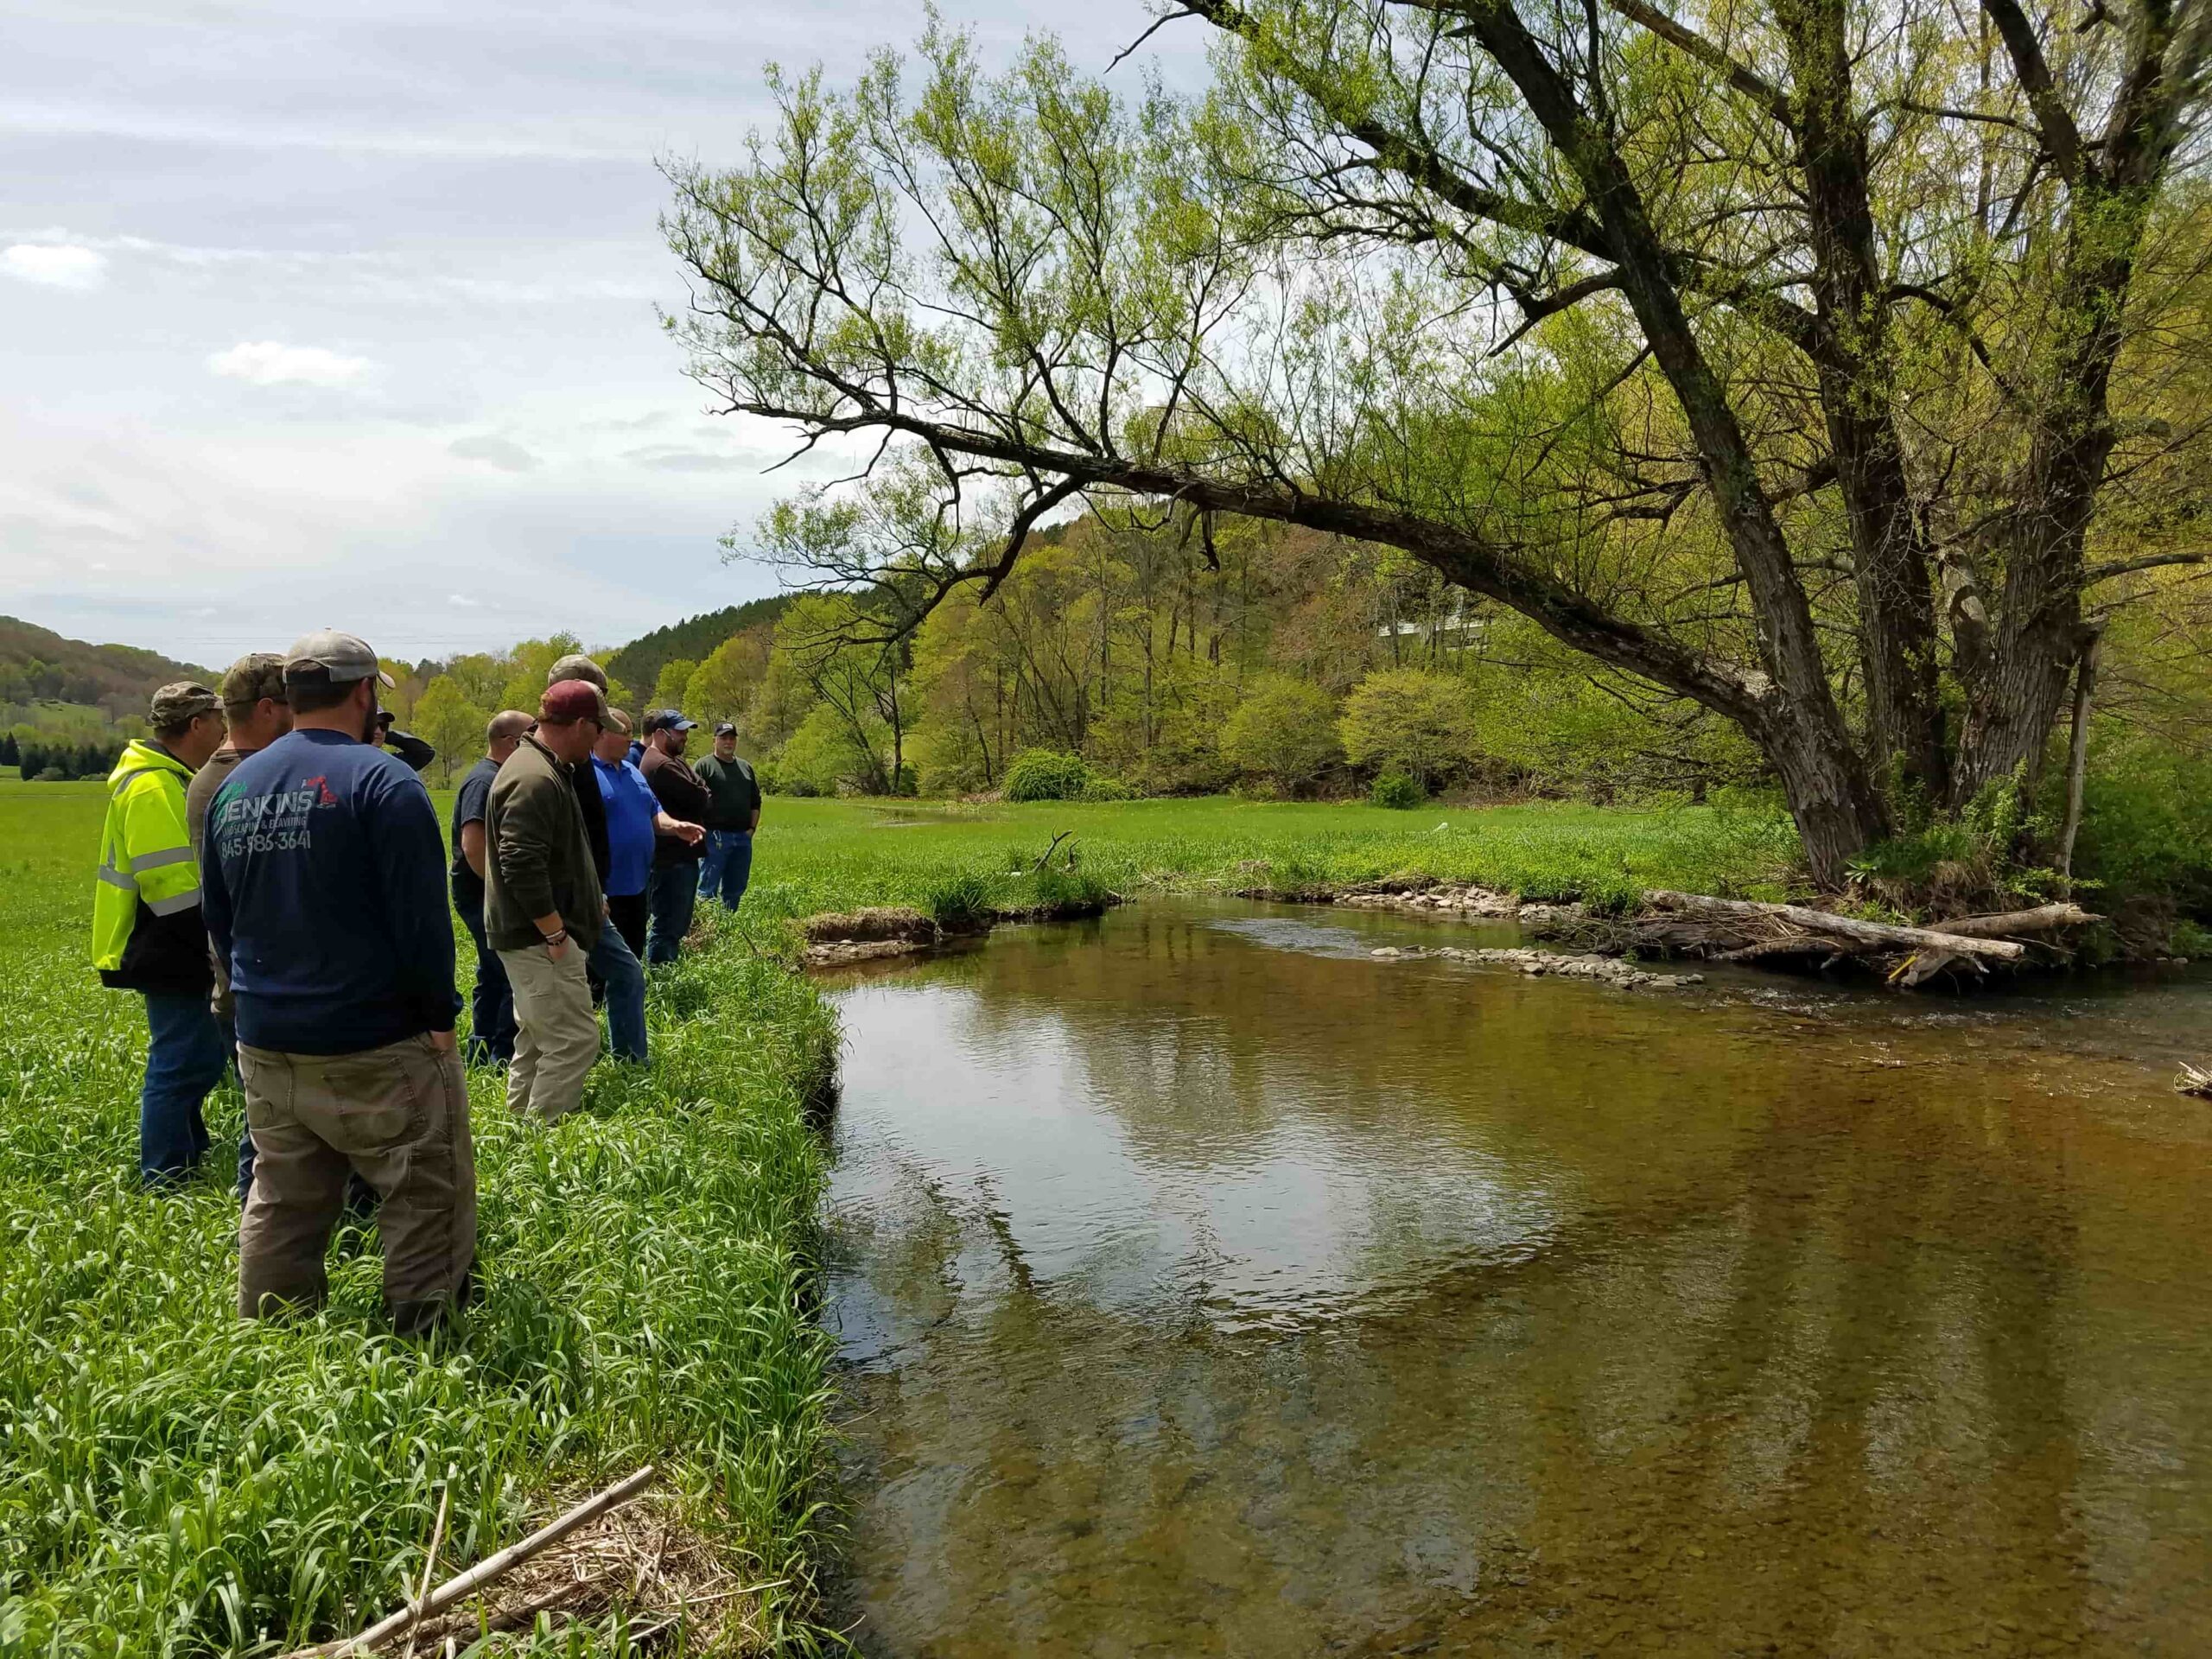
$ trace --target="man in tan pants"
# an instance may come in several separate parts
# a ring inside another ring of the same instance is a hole
[[[386,1300],[395,1327],[407,1333],[433,1327],[470,1295],[476,1233],[476,1190],[465,1084],[453,1032],[459,1010],[443,836],[424,785],[404,763],[371,746],[382,671],[371,647],[351,635],[322,632],[295,643],[283,666],[294,730],[240,761],[209,803],[202,853],[203,902],[208,931],[232,986],[239,1064],[257,1161],[240,1227],[239,1308],[245,1317],[319,1305],[327,1291],[324,1255],[353,1170],[378,1192]]]
[[[509,1109],[550,1122],[575,1110],[599,1049],[600,1028],[591,1000],[585,963],[607,922],[598,871],[569,769],[586,761],[611,719],[601,690],[587,680],[553,683],[541,698],[537,730],[524,737],[493,780],[486,811],[486,931],[507,973],[513,994],[517,1033],[508,1080]]]

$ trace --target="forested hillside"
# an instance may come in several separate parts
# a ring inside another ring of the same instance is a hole
[[[652,688],[669,662],[678,659],[701,661],[728,638],[757,623],[772,623],[790,601],[787,595],[778,594],[700,614],[650,632],[608,655],[604,665],[611,676],[626,684]]]
[[[164,683],[181,679],[207,679],[208,671],[147,650],[118,645],[94,645],[63,637],[54,632],[12,617],[0,616],[0,703],[15,704],[55,702],[97,707],[109,718],[142,716],[149,692]]]

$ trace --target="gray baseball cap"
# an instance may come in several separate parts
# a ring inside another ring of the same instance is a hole
[[[388,689],[397,683],[381,667],[374,650],[359,637],[332,630],[320,630],[297,639],[285,654],[283,673],[286,682],[350,683],[373,677]]]

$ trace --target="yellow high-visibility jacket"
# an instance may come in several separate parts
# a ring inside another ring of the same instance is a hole
[[[106,985],[135,990],[205,994],[213,986],[207,944],[201,917],[199,868],[188,830],[185,789],[192,773],[182,763],[155,744],[135,740],[126,746],[108,780],[111,798],[103,833],[94,904],[92,941],[94,963]]]

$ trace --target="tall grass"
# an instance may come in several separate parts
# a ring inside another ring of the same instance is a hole
[[[1485,885],[1534,899],[1583,899],[1617,907],[1652,887],[1758,897],[1784,897],[1797,876],[1796,842],[1785,814],[1754,804],[1635,811],[1561,804],[1392,811],[1358,804],[1267,804],[1219,798],[1117,803],[1057,802],[973,807],[773,798],[767,805],[747,913],[769,918],[918,900],[938,887],[975,874],[996,881],[1032,867],[1057,833],[1070,832],[1052,865],[1060,869],[1071,849],[1084,877],[1129,897],[1148,891],[1233,890],[1267,884],[1270,870],[1286,869],[1313,891],[1407,873]]]
[[[805,982],[735,948],[695,957],[656,988],[650,1070],[599,1069],[582,1113],[550,1128],[509,1117],[492,1074],[470,1078],[480,1173],[482,1299],[456,1337],[418,1346],[390,1336],[380,1314],[373,1236],[343,1235],[328,1308],[295,1324],[236,1319],[235,1205],[217,1167],[174,1198],[151,1199],[135,1190],[136,1087],[144,1046],[135,998],[100,991],[83,962],[85,838],[60,860],[1,802],[10,930],[0,944],[0,1132],[9,1153],[0,1162],[0,1651],[102,1656],[270,1652],[362,1624],[401,1602],[421,1565],[442,1483],[451,1482],[448,1561],[476,1560],[541,1520],[553,1496],[655,1459],[669,1468],[683,1514],[762,1582],[761,1622],[768,1633],[808,1646],[828,1351],[805,1294],[824,1152],[805,1122],[805,1100],[834,1064],[835,1020]],[[238,1102],[228,1092],[213,1102],[217,1147],[236,1136]],[[626,1645],[611,1629],[585,1643],[594,1653]]]

